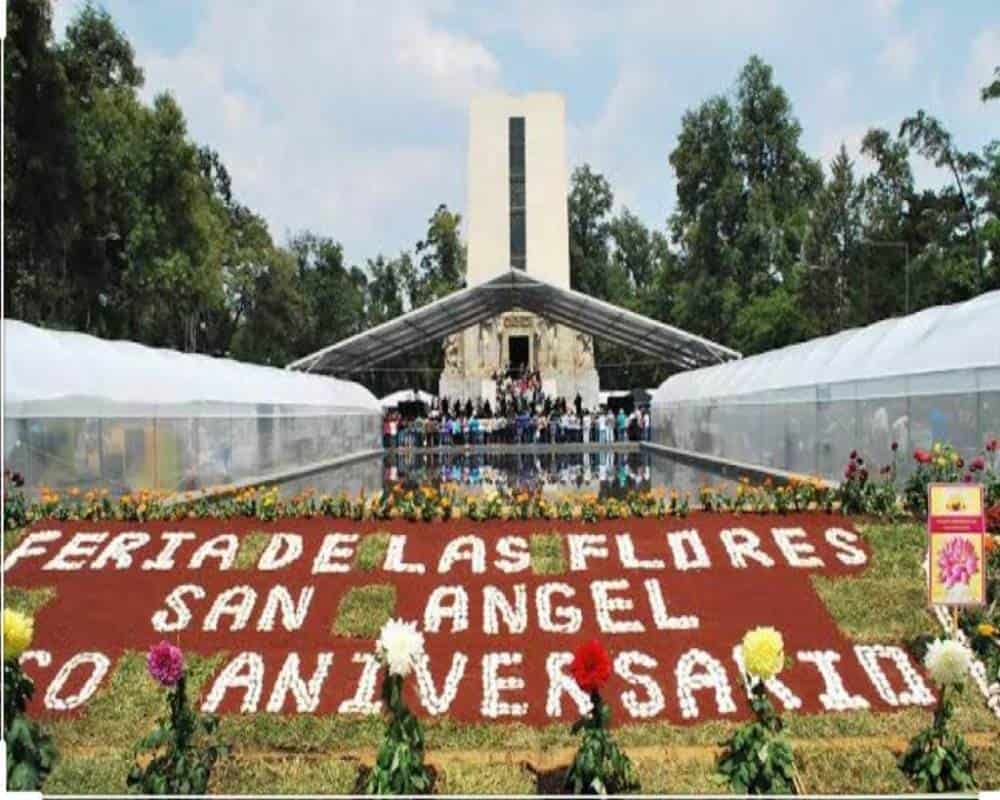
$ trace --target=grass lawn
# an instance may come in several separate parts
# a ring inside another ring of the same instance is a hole
[[[396,604],[396,587],[390,584],[372,584],[349,589],[341,600],[333,626],[333,634],[341,636],[353,636],[367,638],[377,637],[383,625],[392,617]]]
[[[255,567],[271,538],[269,534],[261,532],[254,532],[244,536],[240,539],[239,548],[235,562],[235,568],[241,570],[251,570]]]
[[[564,574],[567,569],[567,562],[563,537],[556,533],[538,533],[531,536],[529,541],[531,564],[533,573],[537,575],[557,575]]]
[[[370,572],[375,570],[383,564],[391,535],[385,532],[379,532],[362,537],[356,550],[355,565],[359,570]]]
[[[361,766],[370,762],[382,731],[382,719],[303,715],[289,718],[260,714],[224,716],[220,730],[220,740],[234,745],[234,754],[219,765],[211,783],[215,792],[342,793],[353,790]],[[436,791],[454,794],[528,794],[557,787],[577,742],[566,724],[535,728],[522,725],[458,725],[445,719],[425,721],[428,761],[437,770]],[[78,719],[51,724],[61,757],[44,790],[51,793],[107,793],[124,791],[132,744],[165,711],[161,691],[147,678],[143,655],[134,653],[123,656],[110,680]],[[930,711],[911,709],[892,714],[857,712],[822,715],[784,715],[805,790],[815,793],[904,793],[910,788],[894,763],[906,740],[929,722]],[[940,632],[924,606],[924,527],[915,524],[869,525],[862,531],[874,554],[869,569],[859,577],[814,578],[816,588],[843,630],[856,640],[903,640]],[[734,728],[732,723],[714,721],[682,727],[660,722],[625,726],[617,731],[618,739],[636,762],[644,793],[726,793],[714,777],[715,746]],[[977,780],[982,788],[1000,787],[1000,727],[973,686],[968,688],[960,701],[956,720],[975,752]],[[372,584],[347,593],[332,624],[337,635],[373,636],[397,603],[392,586]],[[567,568],[563,543],[557,535],[535,534],[530,543],[533,570],[540,574],[558,574]],[[375,534],[364,537],[356,555],[360,566],[379,564],[384,556],[387,535]],[[193,695],[226,655],[191,659],[189,685]],[[8,603],[29,610],[48,600],[52,592],[45,589],[8,592]]]

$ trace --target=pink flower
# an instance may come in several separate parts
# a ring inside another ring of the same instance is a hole
[[[985,460],[982,456],[978,456],[973,459],[969,466],[969,467],[972,472],[976,472],[981,471],[985,469]]]
[[[177,684],[184,672],[184,660],[182,652],[179,648],[164,640],[150,648],[147,657],[147,664],[150,675],[162,685],[169,688]]]
[[[938,555],[939,580],[948,588],[958,584],[969,584],[972,577],[979,572],[979,559],[974,547],[968,539],[956,537],[950,540],[941,550]]]

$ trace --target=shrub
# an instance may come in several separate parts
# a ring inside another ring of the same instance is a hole
[[[28,522],[28,505],[23,488],[24,481],[21,474],[4,468],[3,479],[4,520],[5,531],[22,527]]]
[[[873,478],[862,456],[856,451],[852,451],[844,471],[844,478],[840,485],[839,496],[841,511],[845,514],[869,514],[881,517],[894,517],[898,510],[896,483],[897,466],[896,461],[897,444],[893,443],[893,462],[880,468],[877,478]]]
[[[33,695],[34,685],[30,677],[24,674],[19,662],[20,655],[29,646],[33,633],[32,619],[6,608],[3,615],[4,629],[4,737],[6,744],[7,789],[11,791],[38,791],[53,767],[56,757],[56,751],[50,735],[25,715],[25,710]]]

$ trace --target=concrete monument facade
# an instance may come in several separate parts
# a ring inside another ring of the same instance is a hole
[[[565,104],[561,94],[537,93],[519,96],[491,93],[475,97],[470,108],[467,222],[468,282],[471,286],[512,268],[519,269],[562,288],[570,287],[567,192],[568,187],[565,142]],[[599,387],[591,337],[527,312],[513,310],[451,336],[444,341],[445,365],[440,381],[439,394],[454,399],[495,399],[494,374],[523,365],[526,369],[540,372],[545,394],[572,402],[578,392],[587,407],[597,408]]]

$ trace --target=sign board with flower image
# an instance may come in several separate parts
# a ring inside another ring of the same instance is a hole
[[[984,491],[982,485],[962,484],[930,484],[928,488],[928,595],[930,605],[957,606],[982,605],[986,602],[984,573],[985,565],[984,553],[985,539]]]

